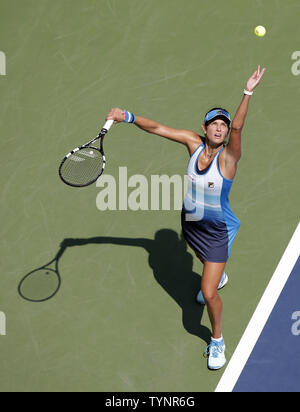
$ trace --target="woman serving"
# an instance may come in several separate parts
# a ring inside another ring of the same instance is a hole
[[[247,82],[242,101],[232,122],[228,112],[222,108],[214,108],[206,114],[202,126],[204,138],[192,131],[175,129],[165,126],[144,117],[136,116],[129,112],[116,108],[109,112],[107,119],[119,122],[133,123],[144,131],[161,136],[185,145],[189,151],[190,157],[188,168],[189,189],[185,199],[182,214],[182,228],[184,237],[189,245],[203,264],[203,273],[200,292],[197,297],[197,301],[202,304],[206,304],[212,328],[212,340],[207,349],[208,365],[209,369],[219,369],[226,364],[225,345],[222,333],[222,324],[223,304],[217,290],[226,285],[228,279],[224,269],[229,258],[231,247],[240,227],[240,222],[230,209],[229,202],[229,195],[237,171],[238,163],[241,157],[241,138],[250,100],[254,90],[260,82],[266,70],[258,68]],[[228,144],[224,143],[229,134]]]

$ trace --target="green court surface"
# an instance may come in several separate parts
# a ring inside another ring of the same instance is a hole
[[[180,211],[143,211],[119,210],[102,212],[96,208],[96,199],[101,189],[95,186],[78,190],[62,185],[57,172],[61,157],[71,149],[96,135],[111,107],[121,107],[170,126],[199,131],[203,116],[211,107],[222,105],[233,114],[240,102],[245,83],[259,63],[268,68],[265,77],[253,96],[243,136],[243,155],[231,197],[231,207],[242,223],[227,269],[231,283],[221,292],[224,303],[224,332],[229,360],[299,221],[299,120],[300,77],[292,73],[292,54],[299,49],[299,2],[290,0],[259,1],[135,0],[0,0],[0,50],[6,54],[6,76],[0,76],[1,192],[1,210],[0,311],[6,314],[6,336],[0,336],[0,391],[164,391],[213,392],[224,371],[210,373],[202,356],[209,338],[208,313],[194,302],[200,284],[201,266],[181,239]],[[106,138],[107,173],[117,178],[120,166],[127,167],[129,176],[140,174],[150,180],[152,175],[185,175],[188,158],[187,150],[175,143],[144,133],[132,125],[115,125]],[[20,298],[17,286],[24,275],[54,258],[64,240],[65,249],[58,262],[63,285],[52,299],[42,303],[33,303]],[[254,27],[260,24],[267,28],[267,36],[259,40],[254,34]]]

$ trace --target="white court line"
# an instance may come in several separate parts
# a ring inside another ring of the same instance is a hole
[[[258,339],[261,334],[266,323],[285,285],[300,255],[300,222],[285,252],[280,261],[278,266],[265,291],[246,329],[227,367],[215,391],[216,392],[232,392]]]

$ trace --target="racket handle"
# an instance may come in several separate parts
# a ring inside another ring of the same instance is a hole
[[[103,127],[103,129],[107,130],[108,132],[114,123],[114,120],[108,120]]]

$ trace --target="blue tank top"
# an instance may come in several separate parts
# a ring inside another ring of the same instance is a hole
[[[201,154],[205,147],[205,144],[201,144],[191,157],[189,162],[187,171],[188,181],[188,190],[184,202],[185,222],[191,221],[196,222],[204,221],[209,222],[215,227],[219,223],[226,224],[228,230],[229,238],[231,233],[236,233],[240,225],[240,221],[233,213],[230,207],[229,200],[229,196],[233,182],[233,180],[226,179],[222,174],[219,167],[219,157],[224,148],[223,146],[213,160],[208,168],[201,173],[198,168],[198,161]]]

